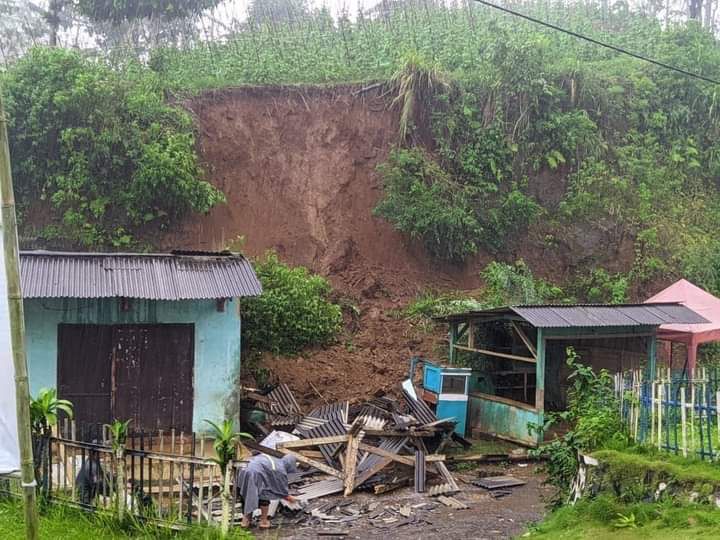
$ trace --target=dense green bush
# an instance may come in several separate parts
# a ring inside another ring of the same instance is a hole
[[[501,306],[559,302],[566,300],[566,296],[562,289],[542,279],[535,277],[529,267],[522,260],[518,260],[512,265],[505,263],[494,261],[487,265],[481,273],[486,285],[483,294],[483,301],[490,307],[497,307]]]
[[[440,258],[455,261],[461,261],[477,252],[476,241],[482,232],[471,204],[472,189],[456,182],[426,153],[419,148],[393,150],[387,162],[378,167],[384,181],[384,196],[374,211],[389,220],[401,231],[421,240],[430,253]]]
[[[311,345],[321,345],[331,343],[341,328],[342,322],[341,308],[327,299],[332,289],[327,280],[321,276],[310,274],[305,267],[290,267],[282,263],[274,253],[268,253],[264,259],[255,262],[255,271],[263,287],[263,293],[258,297],[241,300],[243,348],[271,352],[278,354],[294,354]]]
[[[9,120],[9,140],[19,207],[51,210],[55,220],[39,234],[85,247],[125,246],[133,243],[136,232],[146,225],[161,229],[190,211],[205,212],[223,199],[222,194],[203,179],[194,146],[194,137],[190,117],[178,108],[165,104],[161,82],[155,74],[137,65],[128,66],[121,72],[69,50],[36,48],[32,50],[3,77]]]

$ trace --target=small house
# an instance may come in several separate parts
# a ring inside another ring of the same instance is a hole
[[[630,369],[642,368],[653,374],[655,369],[658,328],[665,324],[695,324],[708,322],[705,318],[680,303],[648,303],[619,305],[542,305],[514,306],[455,314],[438,319],[449,324],[449,358],[451,365],[471,365],[473,369],[467,384],[467,429],[530,445],[536,445],[543,439],[539,431],[529,429],[530,425],[543,426],[546,411],[559,411],[565,408],[570,373],[566,360],[568,347],[572,347],[583,364],[617,373]]]
[[[261,286],[250,263],[242,256],[226,253],[175,252],[168,254],[71,253],[67,252],[21,251],[21,281],[24,303],[28,370],[31,394],[44,387],[57,387],[59,396],[74,403],[77,423],[108,423],[113,419],[132,419],[135,428],[148,430],[171,429],[188,432],[204,430],[203,419],[217,420],[238,415],[237,387],[240,369],[241,339],[241,317],[238,298],[260,295]]]

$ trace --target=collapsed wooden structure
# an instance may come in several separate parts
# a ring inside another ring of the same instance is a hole
[[[403,403],[388,397],[374,398],[364,403],[351,405],[347,402],[326,405],[303,414],[288,387],[282,384],[266,395],[251,392],[246,397],[267,414],[267,425],[256,425],[258,429],[270,435],[270,429],[281,429],[293,439],[278,442],[273,449],[257,444],[248,445],[254,450],[279,456],[292,455],[301,463],[330,478],[315,479],[297,490],[297,498],[306,501],[320,496],[342,493],[347,496],[357,489],[366,489],[380,494],[411,483],[420,494],[429,488],[434,496],[460,491],[446,464],[442,450],[450,440],[458,437],[452,434],[455,423],[450,419],[438,419],[426,403],[417,397],[412,386],[407,384],[402,391]],[[317,489],[316,483],[322,483],[322,489]]]

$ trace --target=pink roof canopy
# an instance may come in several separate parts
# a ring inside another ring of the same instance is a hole
[[[704,324],[667,324],[660,326],[658,333],[660,339],[689,343],[694,342],[698,343],[720,340],[720,299],[684,279],[683,278],[645,301],[646,303],[659,302],[679,302],[711,322]]]
[[[720,341],[720,299],[688,281],[681,279],[647,300],[646,303],[657,302],[678,302],[696,312],[710,322],[701,324],[669,324],[661,325],[658,330],[658,339],[688,344],[688,368],[694,369],[696,362],[697,346],[702,343],[713,341]]]

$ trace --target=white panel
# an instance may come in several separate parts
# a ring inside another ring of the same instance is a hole
[[[10,339],[10,326],[6,276],[3,243],[2,227],[0,224],[0,475],[19,470],[20,466],[19,449],[17,431],[17,425],[14,372]]]
[[[468,401],[468,396],[463,394],[439,394],[439,400],[442,401]]]

